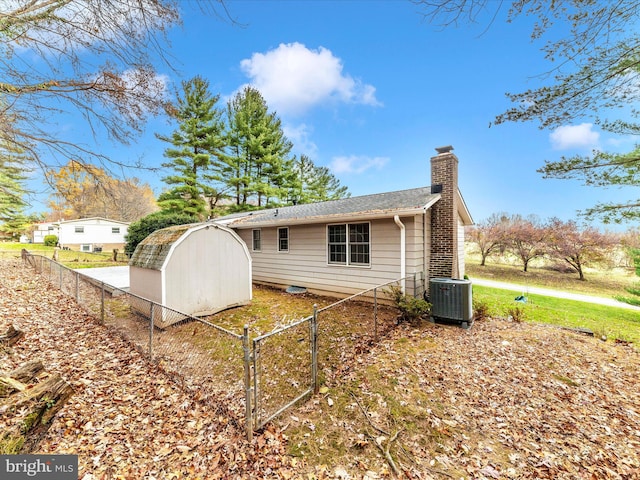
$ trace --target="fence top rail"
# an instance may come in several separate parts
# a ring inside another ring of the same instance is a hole
[[[114,286],[101,281],[98,281],[91,277],[76,270],[70,268],[42,255],[28,253],[25,255],[32,257],[40,257],[43,259],[55,264],[61,268],[77,274],[84,279],[93,283],[98,283],[103,285],[109,289],[113,289],[115,291],[120,291],[126,294],[157,305],[165,309],[167,309],[185,317],[204,324],[231,336],[237,339],[243,339],[242,335],[237,334],[201,318],[200,318],[178,311],[157,303],[151,300],[131,293]]]
[[[293,328],[311,320],[314,317],[311,314],[310,316],[300,319],[287,325],[267,333],[254,338],[253,340],[254,344],[259,342],[271,336],[281,333],[286,330]]]
[[[333,303],[317,310],[318,313],[335,307],[339,305],[355,298],[366,294],[382,287],[403,281],[403,280],[412,279],[413,277],[412,275],[394,280],[378,285],[352,295]]]

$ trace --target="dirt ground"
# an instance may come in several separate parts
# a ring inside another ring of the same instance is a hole
[[[318,396],[284,415],[249,442],[245,440],[243,420],[222,398],[199,401],[185,393],[121,339],[117,333],[97,323],[70,299],[42,283],[36,274],[17,261],[0,261],[0,332],[10,324],[25,332],[25,338],[13,347],[0,349],[0,371],[6,372],[34,358],[42,359],[48,371],[61,374],[76,389],[73,397],[59,413],[33,453],[69,453],[79,455],[80,479],[262,478],[312,478],[535,479],[640,479],[640,355],[634,346],[603,341],[552,327],[509,322],[499,319],[476,322],[470,330],[438,325],[400,326],[341,365],[325,366],[322,373],[323,388]],[[9,412],[0,412],[0,429],[11,422]]]

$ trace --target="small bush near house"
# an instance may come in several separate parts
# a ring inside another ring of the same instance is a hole
[[[525,320],[525,309],[519,306],[509,306],[506,310],[506,314],[509,319],[509,317],[515,322],[521,322]]]
[[[399,309],[401,313],[400,321],[406,321],[412,324],[418,323],[421,318],[428,316],[431,310],[431,304],[423,299],[410,296],[404,294],[401,287],[393,285],[386,289],[386,293],[389,294],[395,305]]]
[[[58,243],[58,237],[55,235],[46,235],[44,238],[44,245],[47,246],[51,247],[51,246],[55,247]]]
[[[490,317],[490,307],[488,302],[474,298],[473,302],[474,320],[482,320],[486,319]]]

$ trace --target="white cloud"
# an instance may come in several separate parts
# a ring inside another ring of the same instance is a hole
[[[378,106],[382,104],[375,98],[375,87],[360,81],[343,72],[343,62],[326,48],[320,46],[317,50],[309,49],[304,45],[297,43],[281,44],[276,48],[265,53],[254,53],[250,59],[241,60],[241,68],[251,80],[252,85],[262,93],[270,108],[281,114],[299,115],[316,105],[332,101]]]
[[[583,123],[575,126],[562,126],[555,129],[550,135],[550,139],[552,146],[555,150],[564,150],[574,148],[588,148],[597,146],[600,138],[600,133],[593,130],[593,123]]]
[[[351,155],[349,156],[334,157],[330,165],[331,170],[336,174],[343,173],[353,173],[360,174],[371,168],[380,169],[390,160],[386,157],[372,157]]]
[[[317,155],[318,151],[317,145],[310,139],[313,129],[305,124],[300,124],[296,126],[290,125],[283,125],[283,130],[285,135],[294,145],[294,152],[301,154],[305,154],[313,160]]]

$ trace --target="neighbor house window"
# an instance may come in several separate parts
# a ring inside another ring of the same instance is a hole
[[[253,251],[260,251],[261,249],[261,230],[257,229],[256,230],[252,230],[252,247]]]
[[[48,231],[53,231],[54,229],[54,227],[52,226],[48,226]]]
[[[112,234],[119,234],[120,232],[120,227],[112,227]]]
[[[76,226],[75,229],[75,233],[84,233],[84,226]]]
[[[91,245],[89,244],[84,244],[82,245],[81,246],[81,251],[86,252],[91,252]]]
[[[328,263],[332,264],[351,265],[370,265],[370,223],[358,223],[356,224],[341,224],[328,226]]]
[[[288,252],[289,248],[289,231],[288,227],[278,228],[278,251],[283,252]]]

